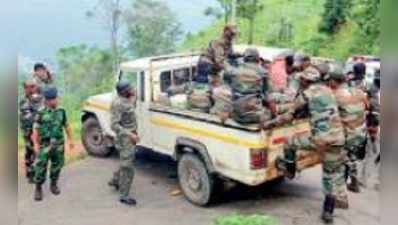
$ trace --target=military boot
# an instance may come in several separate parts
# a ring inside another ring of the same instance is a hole
[[[124,204],[128,205],[129,206],[135,206],[137,203],[135,199],[131,197],[121,197],[120,200],[121,203]]]
[[[27,169],[26,176],[29,183],[32,184],[34,183],[34,173],[31,169]]]
[[[332,222],[334,221],[333,217],[335,205],[335,199],[333,196],[329,195],[327,195],[324,201],[323,207],[323,211],[321,217],[322,221],[326,224],[334,223]]]
[[[292,179],[295,177],[296,171],[296,163],[293,161],[292,161],[278,157],[276,160],[276,165],[277,169],[278,169],[283,172],[286,177],[290,179]]]
[[[355,193],[360,193],[360,188],[358,179],[355,177],[351,177],[351,182],[347,185],[347,189],[352,192]]]
[[[57,184],[57,181],[51,181],[50,187],[50,191],[55,195],[59,195],[61,192]]]
[[[36,187],[34,195],[34,200],[37,201],[41,201],[43,199],[43,195],[42,186],[41,184],[36,184]]]
[[[348,197],[347,196],[343,196],[345,197],[336,198],[335,204],[335,208],[342,209],[348,209],[349,207]]]

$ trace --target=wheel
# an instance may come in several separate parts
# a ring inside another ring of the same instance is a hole
[[[82,142],[87,152],[91,155],[99,157],[104,157],[108,156],[111,152],[111,148],[108,148],[106,144],[105,137],[103,134],[101,127],[97,119],[96,119],[92,117],[84,121],[83,123],[81,136]]]
[[[204,163],[200,158],[195,155],[190,153],[185,153],[181,158],[178,163],[178,177],[180,186],[186,198],[192,203],[200,206],[204,206],[210,203],[214,187],[214,183],[215,179],[213,175],[209,174]]]

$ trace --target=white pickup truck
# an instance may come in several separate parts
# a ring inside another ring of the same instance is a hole
[[[170,156],[178,162],[178,177],[181,188],[186,198],[193,203],[202,206],[209,203],[216,187],[223,180],[238,182],[252,186],[259,185],[268,181],[279,179],[282,175],[275,166],[275,159],[283,153],[283,144],[288,137],[296,133],[302,133],[309,132],[309,124],[307,120],[294,121],[292,124],[271,130],[261,130],[256,126],[244,126],[228,119],[223,125],[217,116],[168,106],[160,103],[160,98],[166,90],[174,81],[174,73],[184,71],[186,75],[186,81],[190,82],[199,57],[197,54],[181,54],[139,59],[121,64],[121,70],[116,79],[127,79],[134,83],[137,89],[137,102],[136,111],[138,123],[138,133],[141,139],[139,146]],[[112,151],[112,141],[114,134],[110,128],[110,104],[115,92],[111,92],[90,97],[82,105],[82,140],[88,152],[92,155],[105,157]],[[298,168],[302,170],[317,165],[320,161],[318,155],[313,153],[299,152]],[[271,60],[285,50],[260,47],[256,47],[263,58]],[[244,50],[247,46],[238,46],[234,49]]]

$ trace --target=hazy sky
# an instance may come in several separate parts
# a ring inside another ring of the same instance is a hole
[[[26,56],[36,59],[52,59],[56,50],[64,46],[85,43],[90,45],[107,46],[108,42],[107,34],[103,29],[99,21],[94,19],[86,19],[85,12],[93,8],[98,0],[17,0],[13,1],[2,2],[2,7],[0,7],[0,17],[4,29],[12,34],[8,38],[0,37],[3,43],[5,42],[8,47],[17,48],[20,55]],[[203,14],[204,9],[210,5],[216,5],[216,0],[161,0],[168,3],[173,12],[175,12],[178,19],[181,23],[185,32],[195,32],[207,26],[211,23],[212,19],[205,17]],[[125,0],[129,5],[132,0]]]

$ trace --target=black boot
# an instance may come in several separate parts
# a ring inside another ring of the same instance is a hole
[[[50,191],[55,195],[59,195],[61,192],[57,184],[57,181],[51,181],[50,187]]]
[[[360,188],[358,180],[356,177],[351,177],[351,182],[347,185],[347,189],[352,192],[355,193],[360,193]]]
[[[32,184],[34,183],[34,172],[31,170],[27,170],[26,175],[27,178],[29,183]]]
[[[40,184],[36,184],[36,187],[34,195],[34,200],[37,201],[41,201],[43,198],[42,185]]]
[[[327,195],[324,202],[323,207],[323,211],[321,217],[324,223],[328,224],[333,223],[334,220],[333,217],[335,205],[335,198],[332,196],[331,195]]]
[[[121,203],[124,204],[128,205],[129,206],[135,206],[137,203],[135,199],[131,197],[121,197],[120,200]]]
[[[292,161],[278,157],[276,160],[276,165],[277,169],[278,169],[283,172],[286,177],[290,179],[292,179],[295,177],[296,171],[296,163],[293,161]]]

